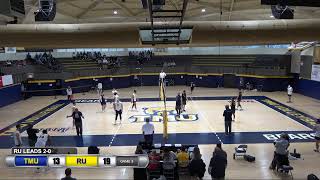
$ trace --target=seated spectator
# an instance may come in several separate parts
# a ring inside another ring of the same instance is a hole
[[[187,167],[189,163],[189,155],[186,151],[186,148],[184,147],[182,147],[180,153],[179,151],[177,155],[178,163],[179,167]]]
[[[31,60],[32,58],[29,52],[28,52],[26,56],[26,60]]]
[[[148,170],[155,170],[159,168],[160,168],[160,155],[155,152],[157,151],[153,150],[150,154],[149,157],[149,161]]]
[[[134,172],[133,170],[134,176],[134,180],[147,180],[147,177],[146,168],[134,168]],[[145,153],[140,145],[138,145],[136,149],[135,154],[145,154]]]
[[[277,167],[279,167],[283,165],[289,165],[288,152],[288,150],[287,150],[290,144],[289,143],[289,137],[287,134],[283,133],[282,133],[279,139],[275,140],[274,144],[275,148],[274,155],[272,162],[269,168],[273,170]]]
[[[197,147],[195,147],[193,151],[190,155],[190,159],[192,160],[193,159],[195,155],[200,156],[200,159],[202,155],[200,153],[200,149]]]
[[[225,175],[225,171],[227,164],[227,153],[223,150],[222,149],[221,144],[217,144],[217,145],[213,153],[213,155],[210,161],[210,165],[209,166],[208,171],[211,176],[213,180],[216,179],[224,179]]]
[[[60,179],[62,180],[76,180],[76,178],[72,178],[71,175],[72,173],[70,168],[67,168],[65,171],[65,175],[67,175],[63,178]]]
[[[96,146],[89,146],[88,149],[88,154],[99,154],[100,153],[100,149]]]
[[[193,156],[191,162],[189,164],[189,172],[191,176],[194,176],[200,179],[202,179],[206,170],[205,168],[206,166],[202,159],[201,160],[201,156],[199,148],[194,148]],[[196,150],[197,149],[199,150]]]
[[[175,161],[177,158],[175,153],[169,150],[169,148],[164,148],[163,153],[163,166],[169,165],[168,166],[174,165],[173,166],[174,168],[176,165]]]
[[[9,67],[12,65],[12,62],[8,60],[6,62],[6,66]]]

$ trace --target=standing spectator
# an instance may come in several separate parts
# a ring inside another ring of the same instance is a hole
[[[63,178],[60,179],[62,180],[78,180],[75,178],[71,177],[71,175],[72,173],[70,168],[67,168],[65,171],[65,175],[67,175]]]
[[[182,105],[181,100],[181,96],[179,92],[176,97],[176,104],[175,108],[177,113],[177,116],[180,116],[181,112],[181,103]]]
[[[189,165],[189,171],[190,175],[196,177],[200,179],[202,179],[204,175],[206,170],[205,168],[206,166],[201,157],[200,151],[199,148],[194,148],[193,157]]]
[[[186,91],[184,90],[181,97],[182,101],[182,112],[185,111],[186,101],[187,103],[187,98]]]
[[[29,145],[30,147],[34,147],[37,140],[37,133],[39,133],[39,130],[38,129],[34,129],[33,127],[34,126],[30,124],[27,130],[28,138]]]
[[[116,113],[114,125],[116,125],[116,123],[119,115],[120,119],[120,123],[121,125],[122,118],[123,106],[122,101],[121,103],[119,99],[117,99],[115,103],[114,101],[113,107],[114,105],[115,115]]]
[[[227,135],[231,134],[232,120],[232,112],[229,108],[229,105],[226,105],[225,108],[223,115],[225,120],[225,134]]]
[[[288,99],[288,103],[289,103],[293,102],[291,101],[292,97],[293,89],[289,84],[287,89]]]
[[[154,125],[150,123],[150,118],[146,118],[146,123],[142,126],[142,130],[144,137],[145,143],[149,144],[147,145],[152,145],[153,143],[154,126]]]
[[[82,129],[83,131],[82,124],[82,117],[84,120],[84,117],[82,113],[82,112],[79,111],[78,108],[75,108],[74,112],[71,114],[73,115],[67,116],[67,118],[72,117],[73,117],[74,121],[74,123],[76,127],[77,136],[82,136]]]
[[[212,178],[212,180],[220,179],[224,179],[225,175],[225,171],[227,166],[227,153],[222,149],[221,144],[217,144],[217,145],[213,153],[213,155],[210,161],[210,165],[209,166],[208,171]]]
[[[190,85],[190,89],[191,95],[193,93],[195,86],[195,85],[192,81]]]
[[[16,147],[18,147],[22,146],[22,140],[20,131],[21,129],[21,125],[19,124],[16,125],[16,130],[13,134],[14,142]]]
[[[100,97],[103,91],[103,85],[100,81],[97,86],[98,92],[98,94]]]
[[[73,97],[72,98],[73,94],[72,90],[70,86],[68,86],[68,88],[66,90],[67,95],[67,99],[70,101],[72,101]]]
[[[147,180],[147,177],[146,168],[134,168],[134,180]],[[138,145],[136,149],[135,154],[145,154],[145,153],[140,145]]]
[[[317,152],[319,152],[320,136],[320,118],[318,119],[317,120],[317,124],[314,126],[315,134],[316,147],[314,151]]]

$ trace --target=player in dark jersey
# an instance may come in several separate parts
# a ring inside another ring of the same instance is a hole
[[[106,98],[105,100],[104,95],[103,93],[100,97],[100,103],[102,107],[102,111],[104,112],[106,108]]]
[[[242,100],[242,92],[240,89],[239,92],[237,99],[237,110],[240,106],[240,110],[242,110],[241,102]]]
[[[196,85],[192,82],[191,81],[190,87],[191,95],[193,93],[195,86]]]
[[[231,100],[231,101],[230,105],[233,117],[233,121],[235,121],[235,117],[236,105],[235,98],[234,96]]]

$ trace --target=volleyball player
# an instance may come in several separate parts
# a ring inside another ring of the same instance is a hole
[[[106,106],[106,99],[104,98],[104,94],[101,94],[100,99],[100,103],[102,108],[102,112],[105,112]]]
[[[233,121],[235,121],[235,117],[236,105],[235,98],[234,96],[231,100],[231,101],[230,105],[233,117]]]
[[[66,90],[67,95],[67,99],[70,101],[72,101],[73,97],[72,98],[73,94],[72,90],[70,86],[68,86],[68,88]]]
[[[185,111],[186,101],[187,103],[187,98],[186,91],[184,90],[181,97],[182,103],[182,112]]]
[[[113,87],[112,94],[113,94],[114,102],[115,102],[119,99],[119,95],[117,90],[114,88]]]
[[[113,107],[114,105],[115,115],[116,113],[114,125],[116,125],[116,123],[119,115],[120,119],[120,125],[122,120],[123,105],[122,103],[118,98],[115,103],[114,101]]]
[[[43,130],[41,131],[43,132],[38,133],[37,136],[37,140],[35,144],[35,147],[46,147],[46,146],[51,144],[50,136],[48,134],[47,130],[45,129]]]
[[[195,86],[195,85],[192,81],[190,85],[190,89],[191,95],[193,93]]]
[[[132,111],[134,107],[135,109],[136,111],[137,109],[136,103],[137,101],[137,97],[136,92],[137,94],[136,90],[134,90],[131,98],[132,105],[131,109]]]
[[[177,116],[180,116],[181,112],[181,103],[182,105],[181,100],[181,96],[179,92],[176,97],[176,104],[175,108],[177,113]]]
[[[19,124],[16,125],[16,130],[13,134],[15,146],[18,147],[22,146],[22,140],[20,131],[21,129],[21,125]]]
[[[100,81],[97,86],[98,92],[98,94],[100,97],[103,92],[103,85]]]
[[[76,103],[74,101],[73,104],[71,113],[72,115],[74,111],[75,112],[76,107]],[[73,127],[75,127],[75,119],[73,117]]]
[[[313,150],[316,152],[319,152],[320,136],[320,118],[316,120],[318,121],[317,122],[315,126],[314,125],[315,136],[316,146],[314,147],[317,147]]]
[[[288,99],[288,103],[289,103],[293,102],[291,101],[293,90],[293,89],[289,84],[287,89]]]
[[[38,147],[43,148],[49,145],[51,145],[51,139],[49,135],[48,134],[46,129],[44,129],[44,131],[43,129],[41,133],[40,131],[37,135],[37,140],[35,144],[35,147]],[[45,171],[49,169],[46,167],[44,167],[43,170],[45,170]],[[40,171],[40,167],[39,169],[38,167],[36,172],[39,172]]]
[[[237,99],[237,110],[240,106],[240,110],[243,110],[241,105],[242,97],[242,92],[240,88],[239,93]]]
[[[164,83],[164,80],[166,76],[166,74],[162,69],[159,75],[159,80],[161,84],[161,82]]]

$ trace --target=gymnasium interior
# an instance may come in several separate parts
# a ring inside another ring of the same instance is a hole
[[[320,178],[320,161],[320,41],[320,2],[316,0],[103,0],[1,0],[0,7],[0,179],[93,179],[178,180],[243,179],[302,179],[315,180]],[[279,146],[286,142],[285,153],[280,155]],[[39,145],[44,135],[46,139],[44,145]],[[182,152],[188,157],[182,163]],[[151,134],[144,127],[152,127]],[[228,134],[228,122],[232,128]],[[80,118],[81,126],[75,121]]]

